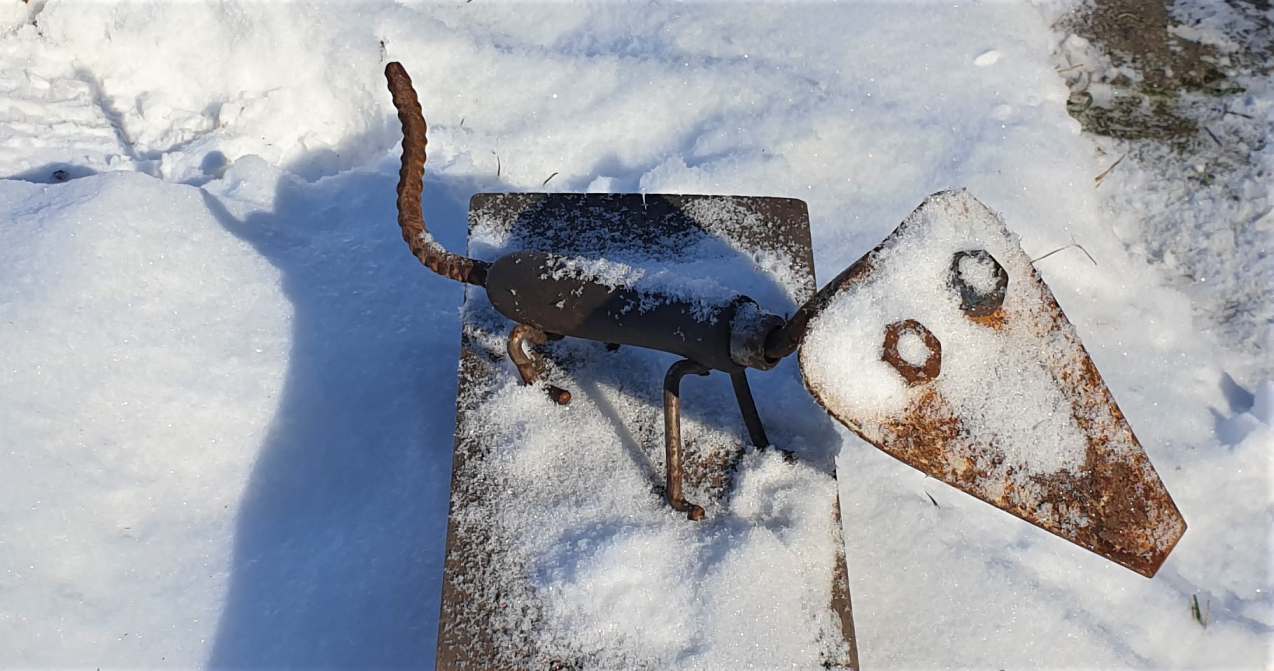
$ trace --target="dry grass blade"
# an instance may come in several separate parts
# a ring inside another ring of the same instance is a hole
[[[1030,263],[1033,265],[1037,262],[1047,258],[1059,252],[1072,248],[1078,248],[1089,260],[1095,266],[1099,266],[1093,256],[1080,244],[1072,238],[1072,242],[1066,245],[1059,247],[1036,258],[1031,259]]]
[[[1209,609],[1207,605],[1201,607],[1197,593],[1191,596],[1191,613],[1193,617],[1203,628],[1207,629],[1209,618]]]
[[[1114,169],[1117,166],[1129,155],[1125,153],[1111,165],[1100,174],[1094,178],[1095,184],[1095,188],[1099,187],[1103,181]]]

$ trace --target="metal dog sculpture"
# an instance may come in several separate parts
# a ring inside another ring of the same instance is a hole
[[[924,235],[934,212],[960,212],[986,222],[986,237],[1005,259],[981,248],[961,249],[941,268],[962,318],[991,338],[1039,339],[1045,380],[1055,386],[1083,443],[1076,465],[1056,473],[1028,474],[1006,461],[1007,437],[984,431],[957,399],[937,385],[943,380],[943,343],[923,322],[913,318],[893,321],[869,348],[899,376],[900,409],[883,418],[867,414],[827,382],[829,372],[802,357],[802,374],[811,393],[833,416],[884,451],[918,469],[1062,537],[1147,576],[1153,576],[1185,530],[1185,524],[1063,312],[996,215],[965,193],[935,193],[884,242],[828,283],[789,318],[769,313],[744,294],[712,299],[709,319],[704,317],[703,301],[642,286],[617,285],[582,270],[573,260],[542,251],[516,251],[490,262],[453,254],[431,238],[421,208],[427,127],[407,71],[398,63],[389,63],[385,72],[403,130],[401,171],[397,191],[398,221],[409,249],[426,267],[447,278],[484,288],[494,309],[515,323],[508,341],[508,353],[524,384],[538,383],[546,367],[533,347],[565,336],[669,352],[684,358],[671,366],[664,379],[666,495],[669,506],[695,520],[703,519],[704,509],[684,498],[679,386],[685,374],[728,373],[751,441],[760,448],[770,445],[746,377],[746,369],[768,370],[799,349],[828,306],[856,301],[911,238]],[[570,391],[546,384],[547,395],[558,404],[570,403]]]

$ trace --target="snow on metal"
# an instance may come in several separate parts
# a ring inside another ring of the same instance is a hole
[[[808,388],[837,419],[888,454],[932,476],[1148,577],[1154,574],[1187,528],[1182,518],[1064,313],[1000,217],[965,191],[947,191],[930,196],[889,237],[838,278],[835,291],[811,325],[801,348],[801,366]]]

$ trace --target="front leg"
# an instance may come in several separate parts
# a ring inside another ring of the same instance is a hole
[[[751,440],[754,446],[761,450],[769,448],[771,444],[766,433],[754,400],[746,375],[746,369],[730,373],[733,388],[738,404]],[[789,450],[781,449],[779,451],[783,456],[784,460],[790,463],[796,461],[796,455]]]
[[[526,324],[519,324],[511,332],[507,346],[508,354],[515,365],[524,384],[531,385],[537,381],[544,366],[543,359],[526,345],[538,346],[546,343],[551,337],[539,328]],[[545,386],[549,397],[559,405],[570,404],[571,392],[550,384]]]
[[[770,444],[754,400],[746,375],[746,370],[740,370],[730,374],[733,389],[748,432],[755,447],[763,449],[769,446]]]
[[[685,512],[690,520],[695,521],[701,520],[705,513],[702,507],[686,501],[683,495],[683,449],[680,432],[680,405],[679,390],[681,378],[688,374],[709,375],[709,369],[690,360],[681,360],[673,365],[666,374],[664,386],[665,436],[666,460],[666,496],[671,507],[680,512]]]

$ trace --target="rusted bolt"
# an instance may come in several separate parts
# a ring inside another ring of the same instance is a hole
[[[986,250],[978,249],[957,252],[953,256],[950,272],[950,284],[958,291],[961,301],[961,308],[968,316],[977,318],[989,316],[1003,305],[1008,283],[1008,275],[1002,266]]]
[[[909,319],[890,324],[886,327],[882,360],[890,364],[902,375],[909,385],[917,385],[934,379],[939,375],[941,368],[941,343],[925,326],[914,320]]]

